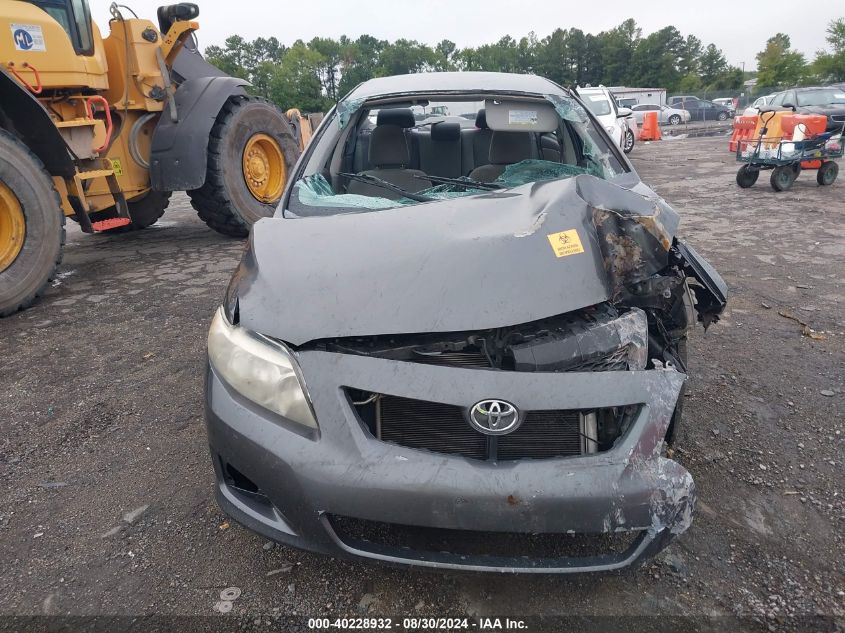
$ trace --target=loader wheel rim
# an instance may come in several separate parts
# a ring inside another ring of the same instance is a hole
[[[265,203],[274,203],[279,200],[286,184],[286,167],[282,150],[278,142],[270,136],[262,133],[253,135],[247,142],[243,154],[243,169],[244,179],[251,194],[259,201]]]
[[[0,273],[8,268],[15,260],[23,247],[26,231],[25,217],[22,208],[18,199],[9,187],[0,181]]]

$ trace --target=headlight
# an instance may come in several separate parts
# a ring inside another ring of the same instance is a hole
[[[208,354],[210,362],[217,374],[230,386],[249,400],[288,419],[316,430],[317,424],[297,370],[296,362],[287,349],[282,345],[239,326],[229,324],[221,308],[215,313],[208,336]]]

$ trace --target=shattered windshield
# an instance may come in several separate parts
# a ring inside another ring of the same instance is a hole
[[[362,100],[340,102],[334,115],[337,120],[316,143],[300,177],[291,190],[286,211],[293,216],[329,215],[383,209],[498,192],[534,182],[568,178],[585,174],[608,180],[627,170],[578,101],[559,94],[530,99],[510,97],[494,98],[486,96],[443,99],[413,98],[369,104]]]

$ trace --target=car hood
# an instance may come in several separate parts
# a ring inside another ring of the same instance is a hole
[[[246,251],[227,292],[227,313],[237,312],[242,326],[295,345],[322,338],[410,333],[450,332],[501,327],[538,320],[613,299],[625,286],[648,277],[665,267],[680,216],[639,181],[630,190],[586,174],[569,179],[532,183],[513,189],[383,210],[323,217],[262,219],[253,227]]]

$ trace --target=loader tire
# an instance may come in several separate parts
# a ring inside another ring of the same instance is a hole
[[[233,96],[223,106],[212,129],[209,140],[207,170],[205,184],[199,189],[188,191],[192,205],[201,219],[213,229],[225,235],[236,237],[245,237],[255,222],[274,213],[285,186],[288,175],[292,170],[300,153],[294,134],[283,113],[267,101],[253,97]]]
[[[7,316],[28,306],[41,295],[46,284],[51,280],[62,257],[62,247],[65,240],[64,217],[59,196],[51,178],[38,158],[18,139],[0,128],[0,317]]]
[[[107,233],[120,233],[144,229],[156,223],[164,213],[169,203],[171,192],[154,191],[150,190],[139,198],[128,201],[129,212],[132,219],[130,224],[109,229],[100,232]],[[90,214],[90,219],[94,222],[118,217],[117,209],[113,206],[106,209]]]

